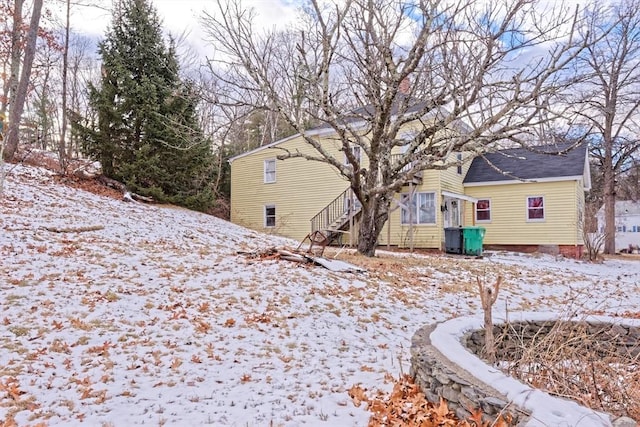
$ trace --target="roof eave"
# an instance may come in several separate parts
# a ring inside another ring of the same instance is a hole
[[[554,177],[541,178],[523,179],[522,180],[516,179],[509,179],[493,181],[488,181],[470,182],[462,183],[464,187],[494,186],[497,185],[520,184],[535,183],[556,182],[571,181],[578,181],[583,179],[583,175],[578,175],[576,176]]]
[[[240,154],[233,157],[228,160],[229,164],[236,160],[261,151],[265,149],[272,148],[278,145],[302,136],[321,136],[336,133],[335,129],[332,127],[323,127],[321,126],[302,133],[298,133],[274,142]],[[359,120],[348,124],[348,126],[355,130],[359,130],[365,127],[368,122],[365,120]],[[469,127],[464,122],[460,121],[454,124],[463,128],[465,126]],[[429,114],[434,114],[433,110],[431,110],[422,116],[422,118],[426,118]],[[398,115],[392,115],[392,119],[397,119]]]
[[[232,157],[228,160],[229,164],[238,159],[248,156],[266,149],[272,148],[278,145],[289,141],[304,135],[300,133],[296,133],[296,134],[286,137],[266,145],[261,146],[252,150],[248,151]],[[316,136],[328,133],[332,133],[328,131],[334,131],[330,128],[317,128],[304,133],[308,136]]]

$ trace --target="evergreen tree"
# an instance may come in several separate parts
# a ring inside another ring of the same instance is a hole
[[[172,40],[167,46],[162,36],[162,29],[157,13],[147,0],[116,0],[112,24],[104,40],[98,46],[103,61],[100,87],[91,87],[91,105],[98,117],[98,124],[85,133],[87,153],[101,162],[105,176],[124,182],[131,191],[200,210],[207,210],[212,204],[214,199],[210,186],[213,162],[213,153],[197,122],[195,97],[191,85],[180,80],[177,58]]]

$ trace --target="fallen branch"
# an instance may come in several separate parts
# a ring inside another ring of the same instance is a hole
[[[156,203],[155,199],[147,196],[144,196],[128,191],[125,184],[113,179],[107,177],[103,175],[101,175],[96,178],[96,181],[106,186],[114,189],[123,193],[123,200],[129,202],[136,201],[148,203]]]
[[[132,198],[137,201],[148,203],[154,203],[157,201],[151,197],[144,196],[134,193],[130,193]]]
[[[126,191],[123,196],[123,200],[127,202],[140,202],[151,203],[155,203],[155,201],[153,198],[140,195]]]
[[[124,194],[127,190],[126,191],[126,186],[122,183],[113,179],[107,177],[103,175],[99,175],[96,179],[98,182],[106,186],[117,190],[123,193]]]
[[[58,233],[75,233],[101,230],[105,228],[103,225],[92,225],[94,226],[74,227],[70,227],[64,228],[52,226],[48,226],[40,227],[48,231]]]
[[[243,255],[249,258],[258,258],[263,259],[268,258],[272,258],[274,255],[279,256],[278,251],[275,247],[271,247],[263,250],[247,251],[238,250],[240,251],[235,252],[240,255]]]
[[[280,256],[280,258],[286,260],[296,262],[304,263],[308,263],[310,262],[307,258],[302,255],[292,252],[285,250],[279,249],[277,251]]]

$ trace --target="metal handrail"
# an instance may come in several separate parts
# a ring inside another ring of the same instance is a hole
[[[396,163],[401,163],[398,161],[407,155],[405,154],[394,154],[390,156],[390,162],[393,167]],[[399,171],[401,172],[405,172],[411,169],[415,163],[415,161],[412,161],[408,163]],[[419,171],[418,174],[420,173]]]
[[[344,192],[339,195],[311,219],[311,231],[326,230],[333,228],[339,229],[342,226],[361,210],[361,204],[355,196],[351,188],[347,188]],[[342,219],[344,221],[338,221]]]

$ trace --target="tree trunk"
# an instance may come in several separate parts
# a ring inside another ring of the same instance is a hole
[[[6,113],[7,109],[7,106],[13,102],[17,88],[18,82],[18,78],[20,67],[20,59],[22,52],[21,44],[22,24],[22,18],[23,0],[15,0],[14,4],[13,21],[11,41],[10,72],[9,80],[7,84],[3,89],[2,102],[0,108],[0,113]]]
[[[389,208],[390,202],[380,196],[374,196],[372,199],[362,205],[362,213],[358,235],[358,244],[357,249],[359,253],[368,257],[373,257],[378,243],[378,239],[383,227],[388,219],[389,215]]]
[[[5,143],[5,149],[3,155],[5,160],[12,160],[17,150],[19,137],[19,127],[28,90],[28,85],[30,78],[31,70],[35,53],[39,24],[43,4],[43,0],[35,0],[26,42],[23,65],[19,83],[16,93],[15,99],[10,108],[9,125]]]
[[[615,235],[616,231],[615,220],[615,204],[616,200],[615,183],[615,175],[613,167],[612,154],[612,145],[610,141],[605,141],[605,154],[603,167],[604,171],[604,207],[605,229],[605,235],[604,254],[615,254]]]
[[[66,14],[65,41],[63,51],[62,87],[62,120],[59,145],[58,148],[59,162],[62,173],[66,173],[67,165],[66,133],[67,127],[67,85],[68,63],[69,42],[70,24],[70,0],[67,0],[66,5]]]

